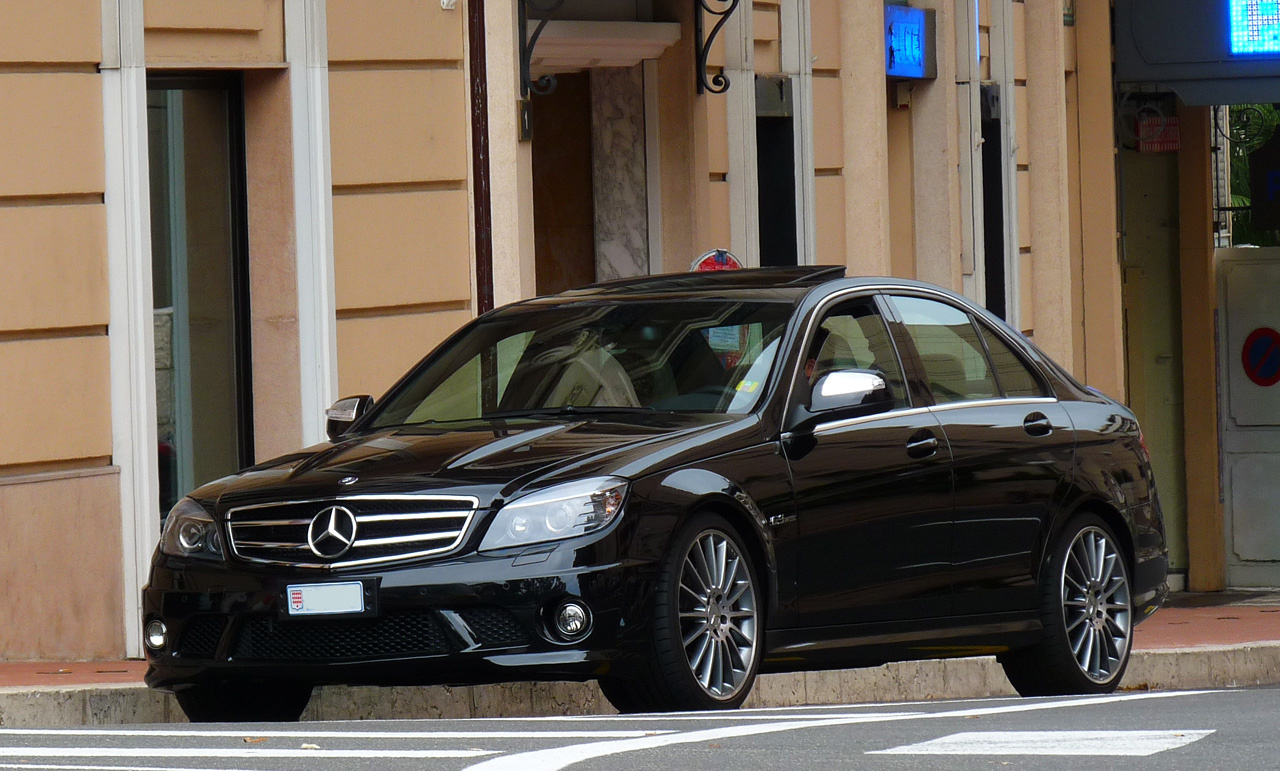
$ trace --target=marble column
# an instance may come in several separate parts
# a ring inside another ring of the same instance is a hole
[[[595,212],[596,276],[598,281],[649,274],[647,188],[645,154],[645,129],[643,67],[638,65],[630,68],[597,68],[590,71],[592,110],[594,204]]]

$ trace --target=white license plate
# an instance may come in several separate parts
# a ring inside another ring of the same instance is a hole
[[[363,584],[359,582],[294,585],[287,586],[288,615],[308,615],[354,613],[363,612]]]

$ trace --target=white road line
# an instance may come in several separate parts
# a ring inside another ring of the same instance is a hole
[[[1147,756],[1188,745],[1211,734],[1214,730],[1168,730],[1162,731],[1123,730],[1119,731],[1014,731],[958,733],[915,744],[869,752],[865,754],[923,755],[1044,756]]]
[[[893,722],[910,720],[960,718],[1047,710],[1084,706],[1099,706],[1121,702],[1204,694],[1212,691],[1146,693],[967,709],[939,712],[920,712],[889,716],[867,715],[836,719],[826,718],[734,726],[635,739],[605,741],[505,755],[470,766],[468,771],[555,771],[585,760],[647,749],[812,728],[830,727],[863,723]]]
[[[119,757],[134,758],[310,758],[333,759],[338,758],[357,759],[466,758],[497,754],[489,750],[439,750],[279,749],[257,748],[156,748],[134,747],[125,748],[77,747],[2,747],[0,757],[82,757],[105,758]]]
[[[0,740],[7,736],[110,737],[127,737],[258,738],[375,739],[547,739],[636,738],[674,732],[671,730],[591,730],[505,731],[353,731],[257,730],[250,728],[241,731],[189,729],[49,729],[0,728]]]

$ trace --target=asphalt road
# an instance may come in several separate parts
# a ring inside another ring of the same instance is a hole
[[[1208,692],[1134,693],[1092,698],[1010,699],[817,707],[671,715],[419,721],[365,721],[268,725],[146,726],[93,729],[0,729],[0,769],[57,769],[61,771],[103,771],[171,769],[229,769],[271,771],[343,771],[347,769],[519,771],[665,769],[920,769],[1115,769],[1273,769],[1280,766],[1280,688]]]

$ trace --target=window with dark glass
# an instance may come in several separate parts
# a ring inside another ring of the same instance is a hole
[[[164,76],[152,76],[148,82],[148,115],[158,459],[161,515],[196,487],[232,473],[253,462],[249,349],[244,133],[241,84],[237,76]]]
[[[805,362],[805,379],[811,387],[820,377],[834,371],[857,369],[877,372],[884,378],[889,387],[897,408],[907,406],[905,379],[886,324],[874,301],[870,297],[839,304],[824,316],[811,341]]]
[[[981,339],[968,313],[944,303],[917,297],[894,297],[893,301],[918,352],[925,376],[935,400],[939,404],[998,398],[1002,395]]]
[[[990,329],[979,323],[980,329],[995,369],[998,381],[1007,397],[1044,397],[1044,392],[1038,380],[1012,348]]]

